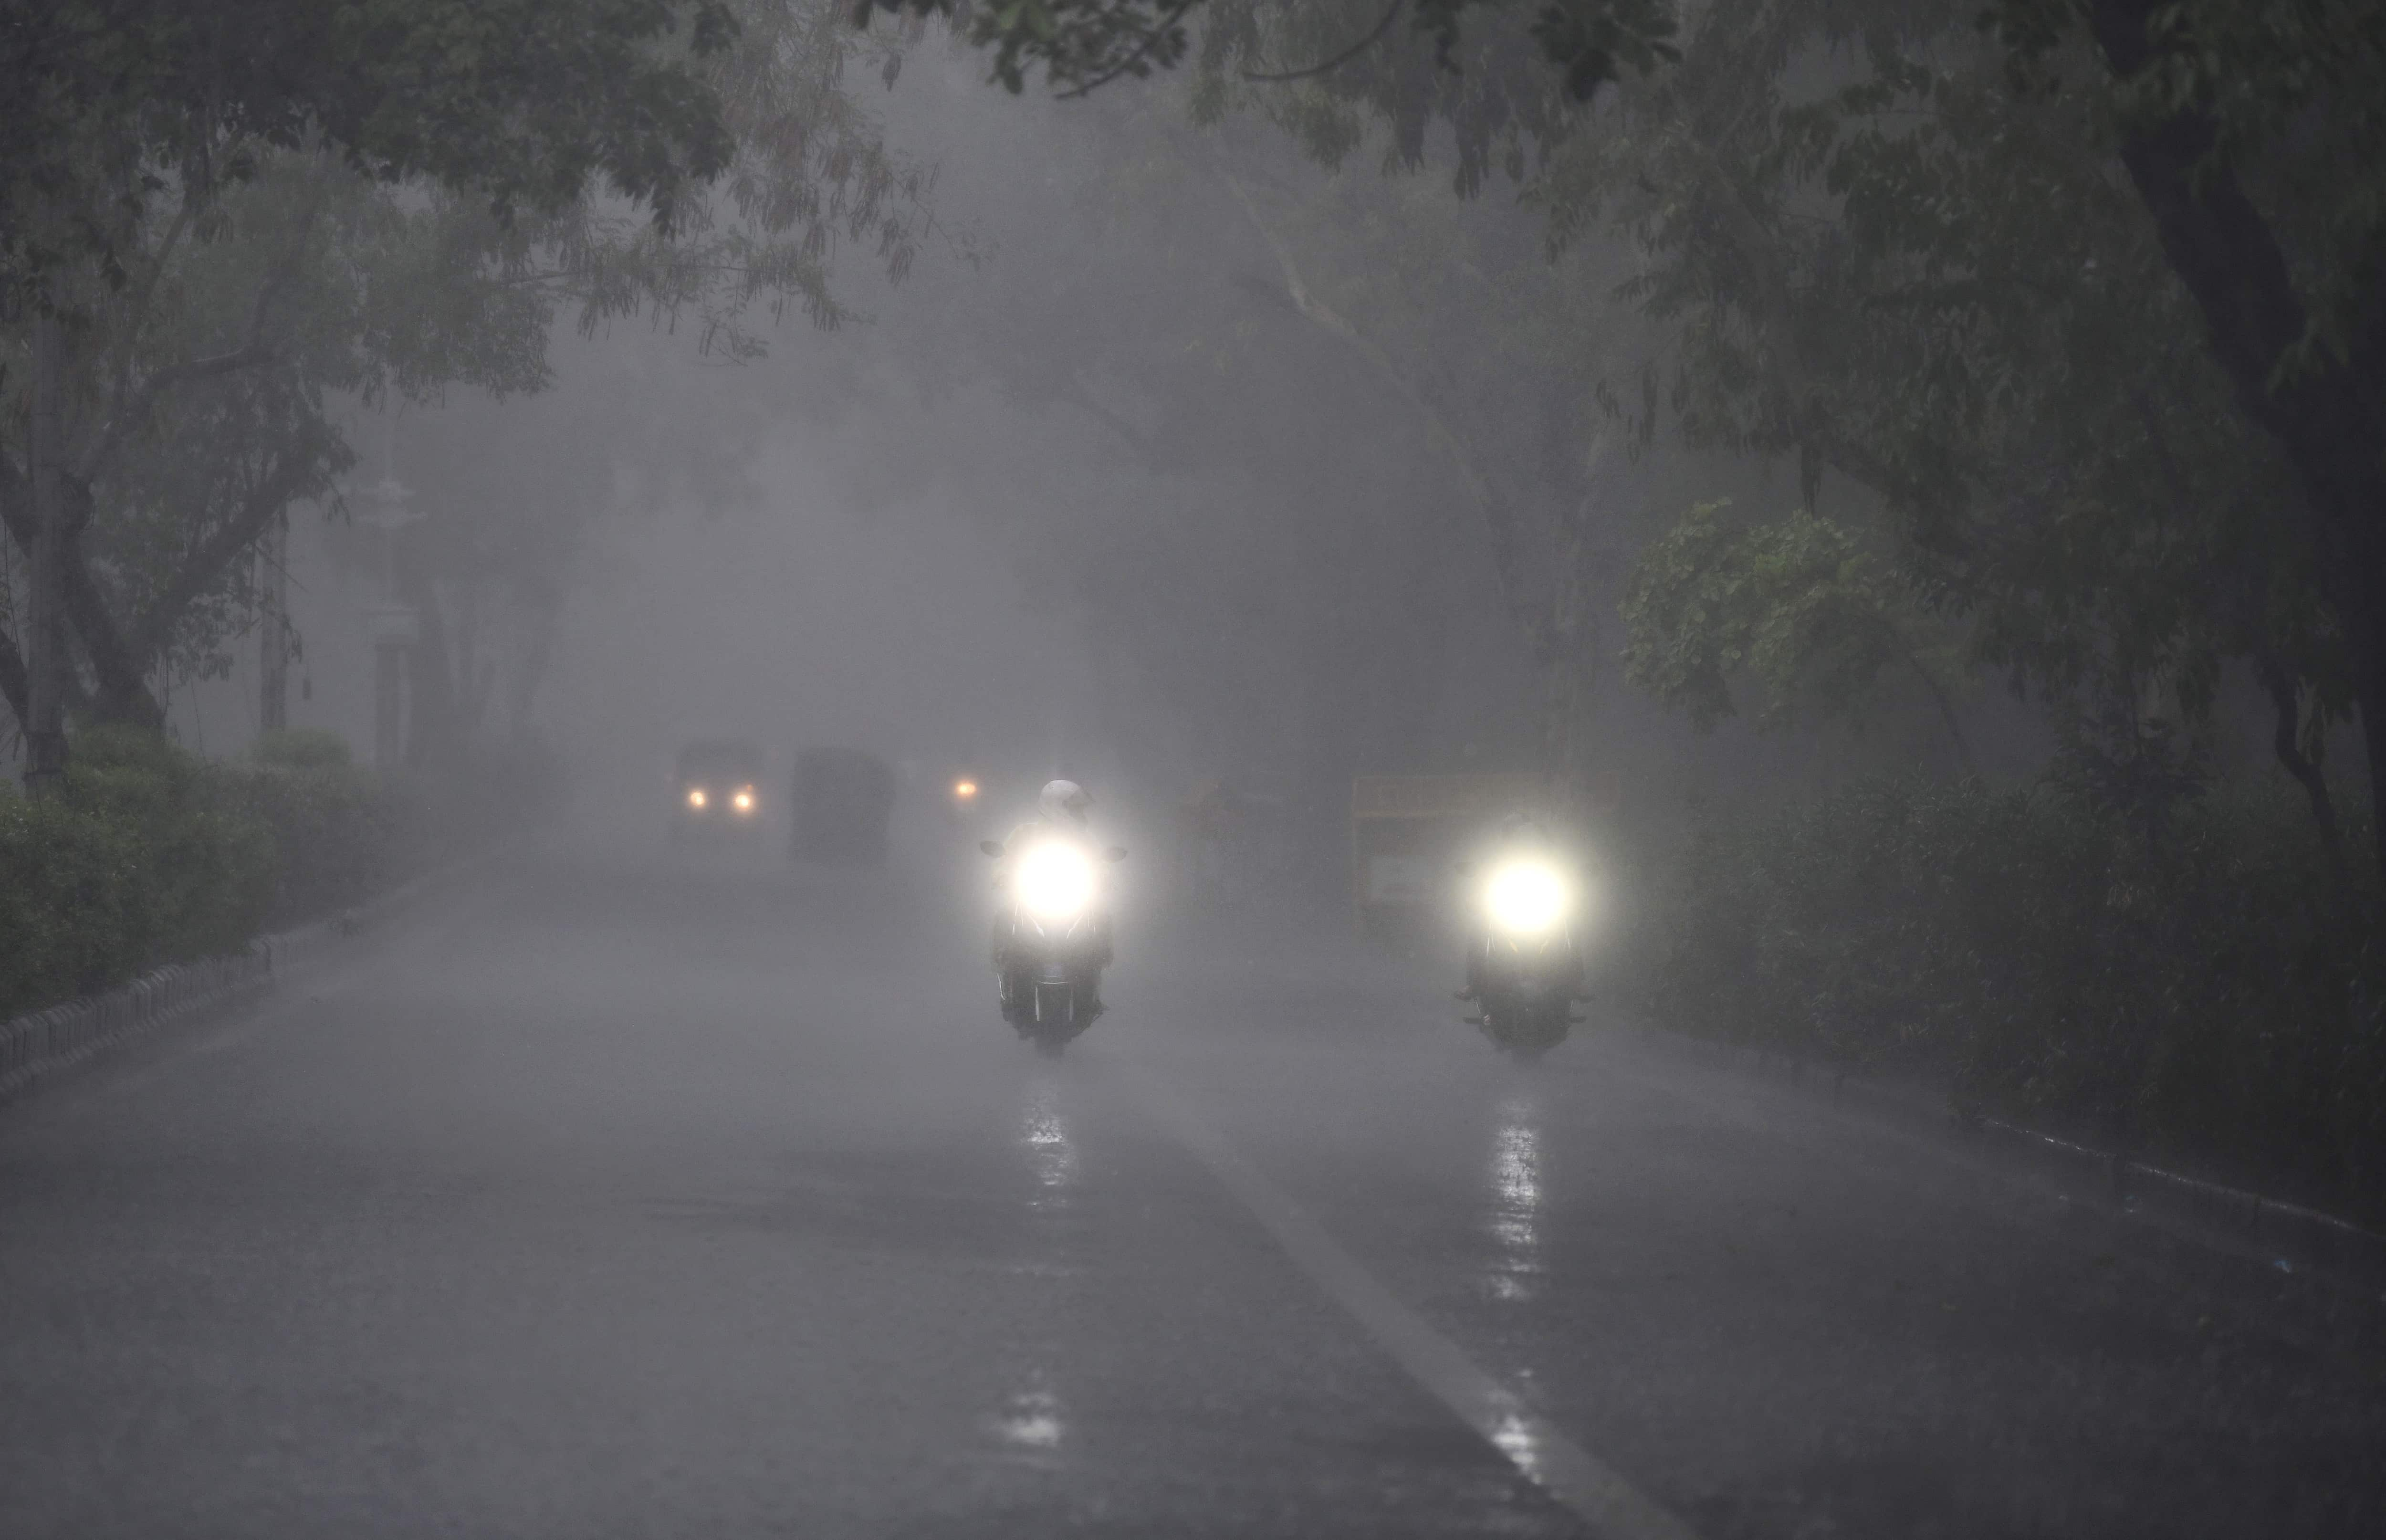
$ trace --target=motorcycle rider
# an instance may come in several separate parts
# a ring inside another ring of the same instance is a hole
[[[1559,858],[1554,840],[1538,820],[1527,813],[1517,812],[1504,816],[1497,829],[1494,845],[1482,869],[1493,872],[1513,860],[1528,859],[1554,866]],[[1465,990],[1457,996],[1462,1001],[1481,1002],[1489,987],[1488,968],[1492,926],[1481,898],[1471,901],[1467,937]],[[1579,945],[1570,937],[1567,943],[1567,962],[1571,976],[1569,993],[1576,999],[1585,998]]]
[[[1036,844],[1058,839],[1081,846],[1091,860],[1095,855],[1087,814],[1093,801],[1084,787],[1067,779],[1053,779],[1039,789],[1036,817],[1015,826],[1002,843],[1002,856],[997,870],[997,886],[1007,885],[1017,858]],[[1023,962],[1013,954],[1012,936],[1018,919],[1008,904],[995,919],[991,942],[992,963],[998,976],[1005,1017],[1017,1024],[1017,1013],[1033,993],[1033,980],[1026,977]],[[1090,920],[1094,928],[1086,959],[1099,970],[1113,960],[1107,912],[1097,911]],[[1106,1008],[1097,994],[1088,1006],[1088,1020],[1099,1016]]]

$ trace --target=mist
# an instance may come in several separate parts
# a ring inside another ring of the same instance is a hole
[[[2359,6],[2066,11],[1759,3],[1421,7],[1125,0],[957,14],[935,5],[396,5],[356,38],[276,0],[222,36],[156,4],[78,30],[27,13],[0,153],[0,1534],[1543,1536],[2368,1534],[2386,1489],[2379,734],[2376,115],[2381,50]]]

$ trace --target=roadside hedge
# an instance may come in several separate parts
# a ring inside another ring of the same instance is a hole
[[[257,933],[272,903],[279,858],[270,828],[245,811],[225,771],[177,748],[157,733],[111,727],[79,734],[64,793],[65,804],[128,837],[133,856],[132,886],[121,908],[125,921],[121,947],[133,968],[237,951]]]
[[[217,765],[183,752],[155,733],[111,726],[80,732],[60,794],[37,803],[10,787],[0,793],[0,1020],[115,984],[158,965],[241,951],[268,924],[290,923],[358,901],[388,878],[391,865],[389,801],[331,734],[286,734],[267,742],[254,761]]]
[[[35,803],[8,786],[0,788],[0,1020],[109,983],[125,975],[131,926],[128,909],[135,898],[139,868],[137,845],[130,832],[57,798]]]
[[[354,764],[345,739],[322,730],[286,730],[263,735],[246,764],[228,769],[228,783],[239,805],[270,829],[278,855],[278,880],[267,923],[279,927],[356,906],[397,877],[401,808],[374,775]]]
[[[2298,801],[2218,793],[2182,808],[2157,832],[2129,824],[2052,792],[1877,779],[1764,817],[1706,824],[1665,874],[1637,973],[1641,1004],[1656,1024],[1836,1067],[1940,1078],[1958,1104],[2379,1216],[2386,1208],[2386,974],[2379,957],[2377,883],[2339,874]]]

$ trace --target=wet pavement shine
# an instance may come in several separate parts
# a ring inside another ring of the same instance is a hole
[[[973,924],[923,881],[538,855],[511,861],[286,985],[248,1016],[162,1037],[0,1115],[0,1536],[2309,1536],[2386,1533],[2386,1361],[2376,1299],[2127,1221],[1991,1168],[1949,1142],[1654,1054],[1611,1026],[1519,1070],[1474,1040],[1427,974],[1337,942],[1123,933],[1110,1016],[1057,1064],[1035,1059],[994,1017]]]

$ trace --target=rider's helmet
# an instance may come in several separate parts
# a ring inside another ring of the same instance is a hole
[[[1510,813],[1501,819],[1498,827],[1498,837],[1501,845],[1537,846],[1551,844],[1549,833],[1537,818],[1520,811]]]
[[[1038,811],[1047,821],[1064,826],[1083,826],[1091,802],[1090,795],[1077,783],[1067,780],[1056,779],[1046,783],[1038,795]]]

